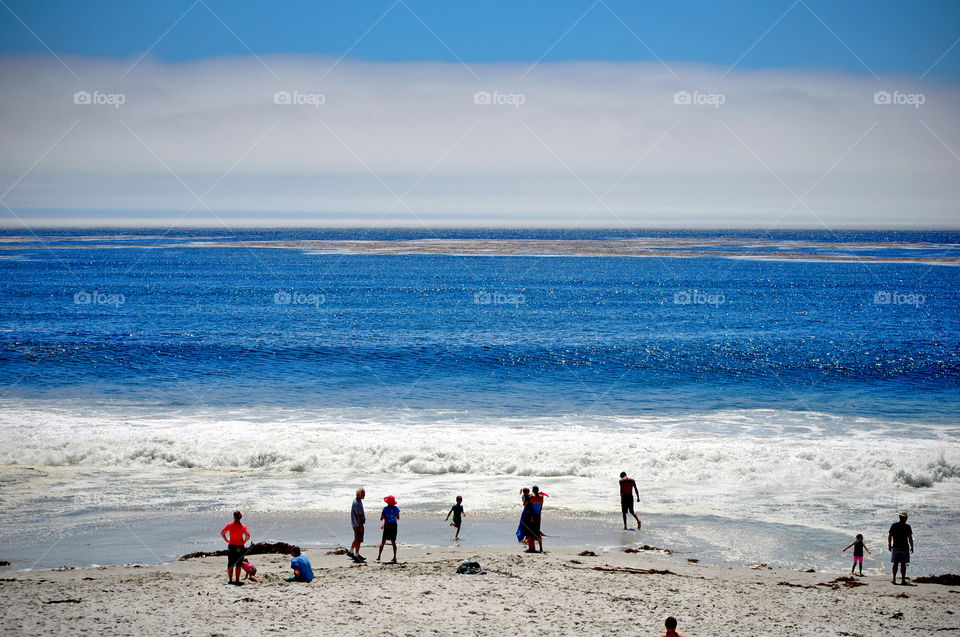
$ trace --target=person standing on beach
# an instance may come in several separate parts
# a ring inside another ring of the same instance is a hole
[[[397,563],[397,546],[396,542],[400,512],[397,506],[397,502],[394,496],[388,495],[383,499],[387,505],[382,510],[380,519],[383,521],[383,533],[377,558],[378,563],[381,560],[382,552],[387,541],[391,542],[393,550],[393,558],[390,563]]]
[[[529,526],[535,540],[539,543],[539,551],[543,554],[543,547],[542,540],[543,534],[541,529],[542,509],[545,497],[550,497],[545,492],[541,492],[535,484],[532,488],[532,492],[529,497],[531,509],[530,522]]]
[[[354,538],[351,547],[351,551],[347,551],[347,555],[358,562],[364,562],[365,558],[359,554],[364,536],[365,515],[362,501],[365,496],[365,491],[362,487],[357,489],[356,496],[351,508],[351,522]]]
[[[862,534],[857,534],[855,541],[842,550],[844,552],[853,546],[854,550],[854,558],[853,565],[851,569],[851,574],[854,574],[854,571],[858,564],[860,568],[860,575],[862,576],[863,557],[864,549],[869,554],[869,550],[865,545]]]
[[[899,520],[890,527],[888,534],[888,549],[891,553],[892,572],[893,576],[892,583],[896,585],[896,574],[899,563],[901,574],[901,584],[906,584],[905,573],[910,560],[910,555],[914,550],[914,544],[911,527],[906,521],[908,516],[907,511],[903,510],[899,512]]]
[[[627,530],[627,520],[626,516],[628,512],[636,519],[638,526],[638,531],[641,527],[641,521],[634,511],[634,493],[636,493],[637,500],[639,500],[639,492],[635,480],[627,476],[626,472],[621,472],[619,481],[621,505],[624,529]]]
[[[532,511],[530,500],[530,487],[523,487],[520,491],[523,508],[521,514],[521,518],[516,533],[517,541],[523,543],[527,543],[528,547],[527,552],[531,553],[535,552],[535,538],[530,527]]]
[[[251,537],[247,527],[240,522],[243,514],[239,511],[234,511],[233,516],[234,520],[222,529],[221,536],[228,545],[228,583],[233,584],[240,584],[241,575],[245,544]]]

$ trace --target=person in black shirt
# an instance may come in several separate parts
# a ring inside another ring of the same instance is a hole
[[[868,554],[871,553],[864,543],[862,534],[857,534],[855,541],[842,550],[844,552],[853,546],[854,550],[854,558],[853,565],[851,569],[851,574],[854,574],[854,570],[859,563],[860,570],[860,574],[862,577],[863,555],[865,549]]]
[[[891,552],[891,559],[893,575],[892,583],[896,584],[896,576],[898,564],[900,565],[901,577],[901,584],[906,584],[905,572],[910,561],[910,555],[914,550],[914,543],[912,535],[912,528],[906,522],[908,516],[906,511],[899,511],[899,521],[891,526],[888,535],[888,548]]]

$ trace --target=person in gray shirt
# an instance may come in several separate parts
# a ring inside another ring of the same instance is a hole
[[[359,554],[364,536],[364,531],[365,517],[362,500],[365,496],[365,491],[362,487],[357,489],[356,493],[356,497],[351,508],[351,523],[354,535],[354,539],[351,545],[351,550],[346,554],[358,562],[364,562],[365,558]]]

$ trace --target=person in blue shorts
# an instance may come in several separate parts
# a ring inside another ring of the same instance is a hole
[[[896,584],[896,574],[899,563],[901,575],[901,584],[906,585],[905,573],[910,560],[910,555],[914,550],[914,544],[911,527],[906,521],[908,516],[906,510],[899,511],[899,521],[890,527],[888,535],[888,550],[890,550],[893,575],[892,583]]]

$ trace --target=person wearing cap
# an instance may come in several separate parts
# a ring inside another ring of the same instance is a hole
[[[914,550],[914,544],[911,527],[906,521],[908,516],[907,511],[903,510],[898,513],[899,520],[890,527],[888,535],[888,549],[891,553],[892,572],[893,576],[892,583],[896,584],[896,574],[899,563],[901,575],[901,584],[906,585],[905,573],[910,560],[910,555]]]
[[[383,522],[382,528],[383,532],[382,538],[377,558],[377,562],[381,560],[382,552],[387,541],[391,542],[393,550],[393,558],[390,563],[397,563],[397,546],[396,541],[398,525],[400,514],[396,499],[393,495],[388,495],[383,499],[387,505],[382,510],[380,518]]]

